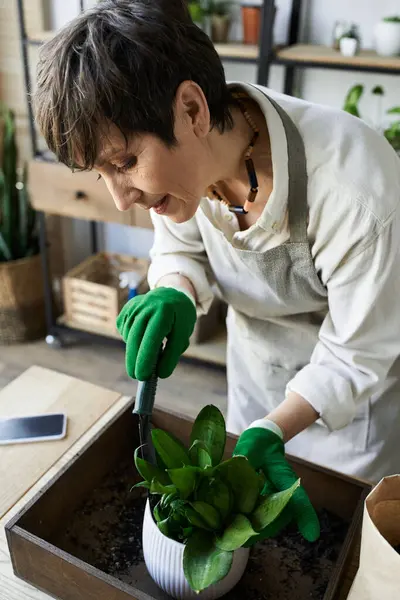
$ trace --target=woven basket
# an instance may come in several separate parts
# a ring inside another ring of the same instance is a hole
[[[37,255],[32,257],[14,261],[0,263],[0,344],[8,344],[37,339],[45,335],[45,316],[41,256]]]

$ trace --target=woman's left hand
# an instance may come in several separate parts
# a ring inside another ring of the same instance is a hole
[[[274,431],[261,427],[250,427],[242,433],[232,454],[246,456],[254,469],[263,471],[272,492],[279,492],[289,488],[299,479],[286,459],[283,440]],[[288,504],[277,520],[267,527],[256,538],[261,539],[274,536],[291,521],[295,521],[302,536],[310,542],[317,540],[320,534],[320,524],[316,513],[306,492],[301,485],[295,491]]]

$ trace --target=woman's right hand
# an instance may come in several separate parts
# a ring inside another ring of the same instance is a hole
[[[149,292],[133,298],[126,303],[117,318],[117,328],[126,343],[126,351],[125,358],[127,374],[132,378],[142,381],[149,379],[157,365],[157,376],[161,378],[169,377],[174,370],[181,356],[189,346],[189,341],[194,329],[197,316],[194,302],[183,292],[171,287],[159,287]],[[165,338],[167,343],[159,359],[159,353]]]

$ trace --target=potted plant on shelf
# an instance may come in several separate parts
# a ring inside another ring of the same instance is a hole
[[[400,117],[392,121],[392,115],[396,116],[400,114],[400,106],[393,107],[385,111],[385,117],[382,113],[382,99],[384,95],[384,90],[382,86],[378,85],[373,88],[372,93],[375,99],[376,107],[376,121],[373,126],[384,136],[399,156],[400,158]],[[357,84],[350,89],[346,96],[345,102],[342,109],[359,118],[361,118],[360,112],[358,104],[364,91],[364,86],[361,84]]]
[[[375,48],[378,55],[385,56],[395,56],[400,54],[400,16],[384,17],[376,26],[374,31],[375,43]]]
[[[231,0],[206,0],[204,7],[205,15],[210,18],[211,32],[211,38],[214,43],[228,43],[229,32],[231,23]]]
[[[260,35],[261,19],[263,0],[240,0],[243,30],[243,44],[258,44]]]
[[[0,343],[14,343],[36,338],[44,334],[45,328],[44,305],[41,262],[36,224],[36,214],[29,202],[26,179],[26,167],[20,168],[18,162],[15,119],[13,112],[5,107],[0,107]]]
[[[339,44],[340,51],[342,55],[347,56],[354,56],[359,53],[360,47],[360,37],[357,26],[353,23],[348,30],[340,37]]]
[[[158,429],[152,430],[152,439],[158,464],[152,464],[139,457],[139,447],[135,452],[135,465],[143,480],[134,486],[148,489],[153,502],[147,501],[143,526],[143,552],[147,569],[158,586],[173,597],[183,600],[194,598],[199,594],[204,600],[219,598],[233,588],[241,578],[247,565],[250,546],[256,542],[258,533],[278,517],[300,484],[300,479],[286,491],[264,495],[265,477],[255,470],[244,456],[236,456],[223,460],[226,438],[225,419],[217,407],[210,405],[202,409],[196,419],[192,428],[189,447],[185,447],[182,443],[165,431]]]

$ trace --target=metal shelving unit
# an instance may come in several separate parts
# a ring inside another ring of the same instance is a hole
[[[363,51],[355,57],[346,57],[326,46],[319,46],[299,43],[299,35],[302,6],[302,0],[292,0],[286,45],[274,48],[273,33],[276,9],[274,0],[263,0],[260,37],[259,44],[254,46],[242,44],[216,44],[216,48],[223,61],[255,64],[257,68],[257,84],[268,86],[270,65],[281,65],[285,70],[283,90],[285,94],[293,95],[295,74],[298,69],[317,68],[393,74],[400,75],[400,57],[387,58],[379,57],[372,51]],[[27,36],[24,9],[24,0],[17,0],[19,24],[31,142],[33,157],[39,160],[53,160],[48,152],[39,150],[37,132],[35,128],[33,112],[29,99],[31,85],[28,50],[30,46],[37,46],[51,38],[53,32],[43,31]],[[40,242],[43,264],[47,329],[48,333],[46,340],[49,344],[60,345],[62,333],[70,331],[83,336],[89,333],[69,327],[62,319],[57,321],[54,317],[51,280],[48,264],[48,247],[45,216],[43,212],[39,212]],[[96,222],[91,221],[90,225],[91,239],[91,251],[97,253],[98,245]],[[221,339],[219,335],[217,342],[218,346],[216,357],[209,360],[214,364],[221,365]],[[202,361],[213,354],[208,351],[199,351],[197,358]],[[196,358],[196,354],[191,348],[186,355]],[[84,11],[84,0],[80,0],[80,10]]]

